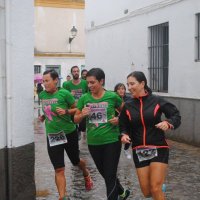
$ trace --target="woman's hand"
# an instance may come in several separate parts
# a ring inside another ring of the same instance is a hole
[[[40,115],[38,118],[40,122],[44,122],[45,118],[45,116],[44,115]]]
[[[168,130],[169,128],[170,130],[170,125],[167,121],[163,121],[155,125],[155,127],[160,129],[164,131]]]
[[[118,117],[113,117],[112,119],[108,120],[111,124],[116,125],[118,125],[119,119]]]
[[[65,109],[63,109],[58,107],[57,106],[56,111],[58,114],[59,115],[63,115],[68,114]]]
[[[121,142],[125,144],[128,143],[130,144],[131,143],[131,139],[130,139],[129,135],[125,134],[123,134],[121,138]]]
[[[83,118],[87,116],[89,116],[90,112],[90,108],[88,107],[84,107],[82,110],[81,114]]]
[[[87,117],[88,115],[89,117],[90,112],[90,108],[88,107],[84,107],[81,112],[79,109],[77,109],[75,114],[74,117],[74,123],[78,124],[79,123],[83,120],[83,118]]]

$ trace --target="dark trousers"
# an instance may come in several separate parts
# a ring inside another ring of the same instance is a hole
[[[121,151],[121,144],[120,142],[116,142],[114,143],[102,145],[88,145],[90,153],[93,159],[98,170],[104,179],[105,181],[107,192],[107,199],[110,200],[116,200],[118,199],[118,195],[123,193],[125,191],[124,190],[119,181],[117,177],[117,169],[119,161],[119,159]]]

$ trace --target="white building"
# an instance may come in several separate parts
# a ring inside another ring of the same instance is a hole
[[[8,200],[35,199],[34,166],[34,142],[33,119],[33,82],[34,72],[33,74],[34,48],[34,2],[25,0],[0,0],[0,200]]]
[[[81,71],[85,66],[85,32],[84,28],[85,24],[84,9],[85,5],[84,0],[35,0],[35,54],[34,69],[35,73],[42,73],[48,69],[55,69],[59,74],[62,79],[60,85],[62,85],[62,82],[66,81],[66,76],[70,74],[70,70],[72,66],[77,65]],[[77,34],[74,38],[71,34],[71,30],[73,27],[77,30]]]
[[[86,46],[86,64],[87,68],[96,67],[102,68],[106,74],[106,89],[113,89],[115,84],[119,82],[126,82],[126,77],[131,71],[138,70],[145,72],[148,79],[149,86],[160,95],[166,96],[169,100],[174,102],[180,109],[182,117],[182,126],[174,133],[170,133],[171,137],[179,140],[198,145],[200,145],[200,87],[200,81],[199,77],[200,73],[200,0],[147,0],[108,0],[86,0],[86,37],[87,41]]]

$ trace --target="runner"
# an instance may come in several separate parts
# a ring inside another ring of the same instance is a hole
[[[126,88],[124,84],[123,83],[119,83],[117,84],[116,84],[114,88],[114,92],[115,92],[120,96],[124,103],[125,102],[130,101],[132,99],[131,96],[126,95]],[[130,153],[129,150],[130,144],[128,143],[126,144],[125,144],[123,149],[124,151],[125,156],[129,159],[131,159],[132,158]],[[116,112],[116,116],[117,114],[119,117],[119,113]]]
[[[164,183],[167,171],[168,163],[169,151],[169,147],[166,141],[165,136],[165,131],[179,127],[181,122],[181,118],[177,109],[174,105],[168,102],[162,98],[158,96],[153,95],[150,88],[147,85],[147,81],[144,72],[136,71],[128,75],[127,80],[128,89],[131,93],[133,97],[132,101],[125,103],[125,104],[120,115],[120,123],[121,141],[124,143],[128,143],[132,142],[133,154],[133,158],[137,172],[138,177],[141,189],[143,194],[146,198],[151,197],[155,200],[166,200],[165,196],[162,190],[163,183]],[[163,112],[166,117],[165,121],[160,119]]]
[[[66,181],[65,174],[64,153],[65,150],[71,162],[74,166],[78,166],[82,170],[85,181],[86,190],[92,190],[93,184],[88,169],[87,170],[85,161],[79,158],[78,143],[78,136],[75,124],[72,121],[70,115],[74,114],[76,110],[75,105],[75,100],[73,96],[69,92],[64,89],[59,89],[59,91],[57,87],[58,79],[58,75],[56,71],[52,70],[48,70],[43,73],[43,82],[45,90],[40,93],[41,102],[44,115],[39,117],[40,121],[45,121],[46,132],[47,136],[47,145],[49,157],[53,166],[55,170],[55,180],[58,191],[60,198],[59,200],[66,200]]]
[[[66,81],[67,81],[71,80],[71,76],[69,75],[66,76]]]
[[[105,181],[107,192],[107,200],[115,200],[119,199],[124,200],[129,196],[130,192],[129,190],[125,190],[121,185],[117,176],[117,170],[121,149],[121,143],[118,138],[119,136],[118,122],[118,118],[114,116],[115,114],[115,109],[121,110],[122,106],[123,106],[121,98],[115,93],[110,91],[106,91],[103,87],[105,79],[105,75],[102,69],[98,68],[93,68],[88,71],[86,78],[90,92],[82,96],[79,100],[77,106],[77,110],[73,120],[77,123],[86,118],[87,120],[87,137],[88,147],[91,155],[95,163],[98,170],[104,179]]]
[[[64,82],[63,84],[63,88],[69,91],[74,97],[76,101],[77,102],[82,95],[88,91],[87,81],[80,78],[79,79],[80,73],[78,66],[74,66],[71,68],[72,80]],[[86,122],[84,120],[78,125],[78,129],[79,141],[81,138],[81,132],[85,132],[86,130]]]
[[[81,78],[85,80],[86,80],[87,72],[89,72],[85,69],[84,68],[81,72]]]

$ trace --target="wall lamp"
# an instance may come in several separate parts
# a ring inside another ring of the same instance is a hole
[[[74,27],[76,26],[73,26],[70,32],[71,32],[71,36],[69,38],[69,44],[71,44],[72,40],[76,37],[78,30]]]

